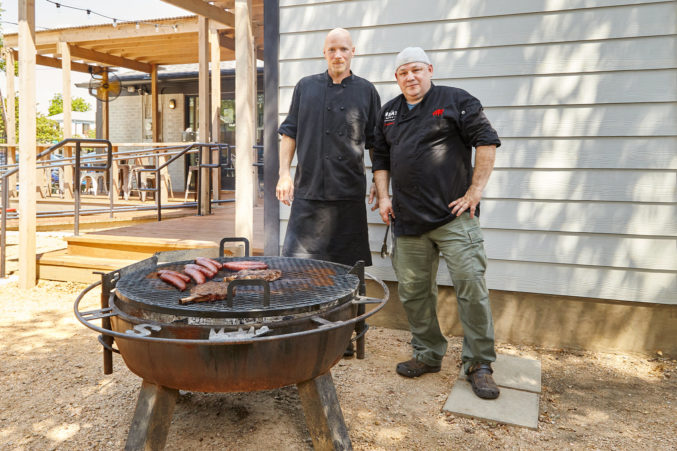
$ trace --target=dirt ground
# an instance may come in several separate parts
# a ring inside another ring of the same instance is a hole
[[[498,352],[540,359],[542,366],[542,389],[539,411],[539,429],[532,430],[459,417],[441,411],[459,371],[461,338],[451,336],[449,350],[441,372],[412,380],[400,377],[394,372],[395,363],[409,358],[408,332],[373,327],[367,335],[366,360],[343,359],[331,370],[354,449],[361,450],[540,449],[677,449],[677,357],[656,352],[652,355],[629,355],[572,351],[497,343]],[[101,349],[94,332],[79,324],[73,313],[73,303],[83,284],[42,281],[34,288],[23,292],[12,279],[0,280],[0,409],[0,450],[114,450],[123,449],[141,382],[115,354],[113,375],[103,375]],[[295,386],[270,391],[228,394],[183,393],[178,399],[167,443],[168,450],[306,450],[312,448]],[[59,245],[59,234],[44,233],[39,236],[38,247],[44,250]],[[8,250],[10,275],[15,269],[16,236],[9,235]],[[97,290],[85,297],[83,309],[97,308]]]

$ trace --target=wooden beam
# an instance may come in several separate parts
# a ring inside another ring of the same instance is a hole
[[[229,37],[222,31],[219,36],[220,44],[222,48],[224,48],[235,51],[235,39]],[[264,56],[263,49],[257,47],[255,48],[256,54],[256,59],[263,61]]]
[[[150,36],[171,35],[175,33],[196,33],[198,20],[195,16],[182,18],[152,20],[153,24],[177,26],[177,32],[166,26],[159,27],[157,31],[152,25],[142,25],[137,30],[135,22],[119,23],[115,29],[109,25],[99,25],[88,27],[41,31],[36,34],[36,45],[56,44],[61,41],[73,43],[83,41],[129,38],[139,39]],[[4,34],[3,44],[8,47],[18,47],[18,34]]]
[[[248,238],[253,244],[253,215],[255,180],[255,171],[253,155],[255,142],[256,72],[251,17],[251,0],[235,0],[236,25],[235,29],[236,49],[236,92],[235,96],[236,106],[236,166],[235,170],[236,178],[235,236]]]
[[[211,138],[213,142],[221,143],[221,137],[220,132],[221,128],[220,112],[221,108],[221,87],[220,64],[220,48],[218,30],[210,29],[209,34],[211,61]],[[221,175],[220,167],[212,169],[212,179],[214,184],[214,188],[212,192],[212,197],[215,201],[220,199]],[[212,162],[218,162],[219,156],[219,151],[214,149],[212,157]]]
[[[101,63],[112,66],[123,67],[142,72],[150,73],[152,70],[152,65],[147,63],[142,62],[114,55],[80,47],[71,44],[70,47],[72,57],[79,58],[91,61],[95,61]]]
[[[19,81],[21,96],[21,101],[19,105],[19,140],[20,144],[19,159],[19,212],[19,286],[23,289],[30,289],[36,285],[36,179],[36,99],[35,68],[36,64],[35,35],[35,0],[19,0],[18,10],[19,44]]]
[[[199,131],[199,142],[204,143],[209,142],[210,115],[209,78],[209,20],[201,15],[198,20],[199,24],[198,42],[199,48],[198,52],[199,68],[198,93],[199,109],[198,115]],[[210,173],[208,168],[202,168],[200,171],[201,182],[200,191],[200,203],[199,207],[200,215],[207,215],[211,213],[210,190]],[[202,164],[209,163],[209,149],[204,147],[201,151]]]
[[[56,68],[60,69],[63,67],[61,59],[42,55],[36,55],[36,64],[38,65]],[[96,72],[100,69],[96,66],[92,66],[87,64],[75,62],[71,62],[71,70],[73,71],[85,73],[92,73],[92,71]],[[12,52],[15,58],[18,59],[18,51],[14,50]]]
[[[165,2],[186,10],[203,17],[230,27],[235,27],[235,18],[233,14],[224,10],[224,9],[212,5],[202,0],[162,0]]]
[[[62,88],[63,110],[63,139],[72,138],[72,111],[71,88],[71,76],[70,49],[67,42],[62,42],[58,44],[61,57],[62,68]],[[70,164],[63,167],[63,179],[60,184],[62,185],[63,193],[65,198],[69,199],[73,199],[73,168]],[[65,158],[72,158],[73,152],[71,147],[65,147],[63,150]]]

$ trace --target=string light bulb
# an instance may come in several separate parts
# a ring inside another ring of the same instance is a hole
[[[137,21],[135,25],[135,29],[136,27],[137,31],[140,27],[140,23]]]
[[[178,31],[178,28],[176,24],[174,24],[173,27],[173,31],[176,32]]]
[[[159,25],[157,24],[155,24],[155,32],[159,32]]]
[[[115,29],[117,26],[117,19],[114,18],[113,20],[113,24],[112,24]]]

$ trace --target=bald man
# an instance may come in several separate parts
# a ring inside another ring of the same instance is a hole
[[[277,198],[287,206],[292,205],[282,252],[282,256],[310,258],[352,265],[362,259],[366,265],[371,265],[366,216],[366,180],[364,160],[364,149],[372,149],[376,119],[380,106],[380,98],[372,83],[353,74],[351,70],[351,60],[356,52],[349,31],[337,28],[327,34],[324,44],[323,54],[327,64],[327,71],[302,78],[295,87],[288,115],[279,128],[281,137],[279,179],[276,190]],[[295,176],[292,181],[290,166],[295,153],[298,159]],[[369,202],[375,197],[373,188]]]

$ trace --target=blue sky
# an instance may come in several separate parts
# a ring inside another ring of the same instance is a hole
[[[131,20],[149,20],[170,17],[183,16],[193,14],[159,0],[113,0],[109,1],[95,0],[53,0],[65,5],[91,10],[104,15],[117,18],[122,21]],[[36,31],[46,28],[60,28],[108,23],[112,25],[112,21],[93,14],[87,15],[85,11],[72,10],[63,6],[59,8],[46,0],[35,0],[36,10]],[[36,72],[36,96],[39,112],[46,114],[49,102],[55,93],[61,92],[61,70],[37,65]],[[18,0],[6,0],[1,3],[2,10],[0,17],[3,33],[15,33],[18,27],[14,24],[18,22]],[[76,97],[83,97],[94,106],[95,102],[86,89],[79,89],[72,86],[72,95]],[[89,80],[89,74],[72,72],[73,84]],[[5,88],[5,77],[3,71],[0,75],[0,87],[4,96]],[[15,84],[18,90],[18,78]]]

